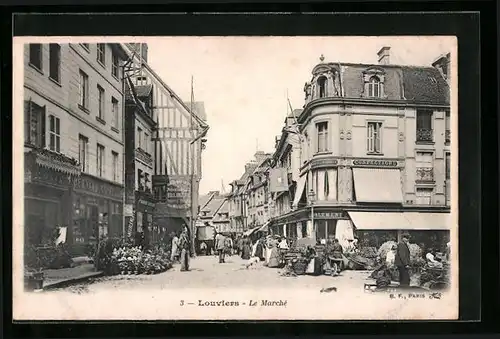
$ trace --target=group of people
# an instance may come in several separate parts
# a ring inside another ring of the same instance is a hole
[[[182,231],[175,233],[174,231],[171,235],[172,240],[171,247],[171,262],[180,262],[181,266],[181,271],[189,271],[190,247],[190,241],[189,232],[187,226],[184,226]]]
[[[409,242],[410,238],[409,234],[406,233],[402,235],[401,241],[398,244],[393,246],[386,256],[386,260],[383,266],[385,271],[390,268],[396,267],[399,273],[399,282],[401,287],[408,287],[410,284],[410,273],[409,273],[411,261]],[[430,248],[425,253],[425,258],[427,266],[430,268],[443,269],[442,259],[436,255],[438,251],[434,248]],[[445,256],[450,257],[450,243],[448,242]]]

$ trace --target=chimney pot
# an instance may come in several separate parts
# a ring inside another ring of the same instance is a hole
[[[390,64],[390,47],[388,46],[384,46],[379,50],[377,54],[378,56],[378,63],[381,65],[386,65]]]

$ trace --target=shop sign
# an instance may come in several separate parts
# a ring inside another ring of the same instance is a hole
[[[313,159],[312,163],[311,164],[311,168],[328,167],[333,167],[338,165],[338,160],[336,159]]]
[[[84,191],[90,193],[96,194],[107,197],[118,199],[122,200],[123,189],[110,183],[99,181],[95,179],[83,176],[75,180],[75,189]]]
[[[133,214],[133,205],[131,204],[125,204],[124,207],[124,217],[131,217]]]
[[[347,217],[341,212],[315,212],[314,214],[314,218],[317,219],[342,219]]]
[[[368,159],[355,159],[357,160],[353,160],[353,165],[358,166],[369,166],[388,167],[397,167],[399,162],[395,161],[386,160]]]
[[[178,178],[171,178],[167,186],[167,204],[169,208],[174,209],[188,209],[191,205],[191,177],[180,177]]]

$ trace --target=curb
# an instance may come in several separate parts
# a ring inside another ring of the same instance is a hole
[[[44,285],[42,289],[45,290],[53,289],[58,288],[65,287],[75,283],[81,282],[88,279],[100,277],[104,275],[104,272],[98,271],[100,272],[93,272],[82,275],[77,277],[65,279],[57,280],[53,282]]]

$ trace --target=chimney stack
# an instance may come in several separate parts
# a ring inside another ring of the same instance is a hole
[[[390,47],[386,46],[385,46],[381,48],[377,54],[378,56],[378,61],[379,65],[389,65],[390,63]]]

